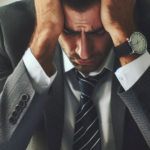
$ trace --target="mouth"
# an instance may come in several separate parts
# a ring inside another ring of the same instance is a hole
[[[97,59],[92,59],[94,60],[81,61],[83,60],[77,60],[76,63],[80,65],[84,65],[87,66],[95,64],[96,60]]]

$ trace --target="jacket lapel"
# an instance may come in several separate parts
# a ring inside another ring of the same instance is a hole
[[[57,68],[58,73],[54,81],[52,86],[49,91],[50,97],[49,101],[47,103],[45,114],[45,121],[47,140],[48,146],[50,150],[59,150],[61,145],[61,141],[62,137],[64,120],[64,94],[63,87],[64,89],[63,82],[63,71],[62,54],[59,44],[57,44],[55,51],[54,58],[53,60]]]
[[[117,94],[117,89],[118,91],[119,85],[120,85],[118,80],[114,74],[113,76],[112,86],[111,103],[112,119],[114,135],[116,147],[117,150],[121,150],[123,149],[123,145],[124,129],[125,117],[126,107],[122,100],[121,99]],[[116,70],[120,65],[120,64],[118,60],[115,60],[115,64],[114,71],[116,71]]]

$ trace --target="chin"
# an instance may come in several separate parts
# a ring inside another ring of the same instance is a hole
[[[83,73],[89,74],[88,73],[96,71],[96,70],[102,65],[98,63],[90,66],[88,65],[84,66],[86,65],[81,65],[74,63],[73,64],[77,70],[81,71]]]

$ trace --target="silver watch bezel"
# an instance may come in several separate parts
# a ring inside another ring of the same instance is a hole
[[[147,48],[147,41],[144,35],[140,32],[135,32],[131,34],[130,38],[127,38],[127,41],[132,50],[131,55],[133,53],[142,54],[146,52]],[[137,51],[139,50],[133,49],[132,44],[131,40],[132,42],[132,36],[136,34],[138,34],[142,35],[143,39],[145,40],[146,46],[145,45],[146,48],[141,52]]]

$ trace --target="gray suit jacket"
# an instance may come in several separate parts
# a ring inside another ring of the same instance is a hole
[[[32,0],[25,0],[27,1],[22,1],[0,8],[0,150],[25,150],[28,145],[28,150],[59,150],[61,142],[63,129],[64,109],[63,75],[62,54],[58,43],[57,43],[54,60],[58,70],[58,74],[50,90],[48,95],[38,95],[32,86],[30,79],[23,62],[22,57],[28,45],[34,28],[34,9]],[[129,90],[125,92],[119,84],[114,75],[113,80],[111,102],[112,100],[111,107],[114,133],[117,150],[148,150],[150,146],[150,67],[147,70],[135,85]],[[137,0],[137,13],[136,22],[143,33],[147,38],[149,44],[150,42],[150,18],[149,20],[150,14],[149,12],[150,4],[149,0]],[[118,68],[119,63],[116,58],[115,68]]]

